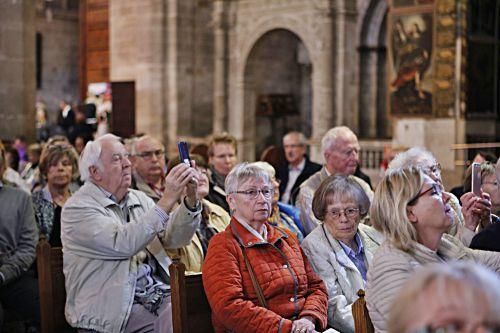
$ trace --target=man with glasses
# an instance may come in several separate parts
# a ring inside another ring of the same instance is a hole
[[[300,185],[310,177],[321,169],[321,165],[310,161],[306,153],[306,138],[301,132],[293,131],[286,134],[283,138],[283,146],[287,163],[277,170],[277,178],[281,181],[279,189],[280,193],[280,201],[286,204],[294,204]]]
[[[312,202],[314,194],[324,179],[331,175],[343,175],[350,176],[359,183],[367,195],[370,201],[373,197],[373,192],[368,184],[360,178],[353,176],[359,163],[359,152],[360,148],[357,137],[347,126],[339,126],[331,129],[322,137],[321,148],[325,162],[323,168],[312,176],[300,186],[299,195],[298,193],[296,204],[301,211],[301,216],[305,233],[308,234],[317,226],[321,223],[314,215],[312,208]]]
[[[165,165],[165,149],[162,143],[156,139],[148,135],[147,135],[134,139],[131,146],[131,159],[133,170],[133,181],[132,188],[142,191],[156,202],[160,199],[165,189],[165,174],[166,170]]]

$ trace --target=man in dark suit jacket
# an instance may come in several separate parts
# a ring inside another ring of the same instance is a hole
[[[277,178],[281,181],[280,186],[280,201],[287,204],[294,204],[300,185],[312,175],[320,170],[322,166],[321,165],[310,161],[306,154],[306,140],[304,134],[294,131],[287,134],[283,137],[283,145],[287,162],[284,166],[280,167],[277,171]]]

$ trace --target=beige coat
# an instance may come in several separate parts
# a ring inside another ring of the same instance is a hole
[[[426,247],[420,244],[416,244],[413,253],[405,252],[394,247],[389,241],[385,241],[375,253],[372,264],[368,272],[366,294],[367,305],[369,310],[370,317],[374,325],[376,332],[387,332],[387,322],[391,305],[400,288],[414,273],[421,266],[427,264],[453,260],[468,260],[482,264],[497,272],[500,272],[500,253],[468,249],[458,239],[446,234],[442,236],[440,245],[437,252],[433,251]]]
[[[179,258],[181,262],[185,264],[187,273],[199,273],[202,269],[204,257],[202,246],[197,234],[195,233],[190,243],[186,246],[176,249],[166,249],[168,255],[172,258]],[[208,208],[208,213],[209,219],[208,223],[218,231],[216,232],[222,232],[230,224],[230,216],[223,208],[206,200],[202,201],[204,207]]]
[[[330,233],[327,228],[319,227],[313,230],[304,240],[301,245],[310,263],[314,270],[324,282],[328,293],[328,325],[344,333],[354,333],[354,321],[352,315],[352,304],[358,297],[356,293],[360,289],[365,289],[365,284],[361,274],[357,268],[344,251],[339,242]],[[368,270],[371,266],[373,255],[383,240],[383,235],[371,227],[363,224],[359,224],[358,231],[363,247],[366,267]]]

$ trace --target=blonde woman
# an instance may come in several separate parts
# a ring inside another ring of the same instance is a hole
[[[377,332],[386,332],[390,305],[403,285],[414,273],[420,266],[431,263],[438,263],[453,260],[469,260],[481,263],[500,273],[500,253],[467,249],[458,239],[444,233],[453,225],[453,213],[449,203],[450,197],[438,183],[419,169],[413,168],[391,169],[382,180],[376,190],[370,213],[374,226],[384,234],[386,239],[375,253],[371,267],[368,273],[366,294],[368,307],[371,319]],[[464,202],[463,211],[468,218],[479,220],[480,214],[476,205],[476,201],[472,198],[471,202]]]

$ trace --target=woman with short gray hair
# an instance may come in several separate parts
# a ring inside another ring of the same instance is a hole
[[[213,325],[216,332],[276,332],[309,333],[324,329],[326,325],[327,297],[323,282],[313,271],[307,259],[302,252],[297,238],[287,229],[271,226],[268,221],[270,215],[274,190],[268,172],[254,163],[242,163],[233,168],[226,178],[225,187],[232,217],[230,224],[225,231],[217,234],[211,240],[202,270],[204,287],[212,310]]]
[[[360,289],[365,289],[366,273],[371,264],[373,254],[383,240],[382,235],[371,227],[360,222],[368,213],[370,206],[370,202],[364,190],[352,177],[337,175],[325,179],[315,193],[312,204],[312,209],[316,218],[323,222],[308,235],[302,243],[302,247],[316,273],[323,279],[327,288],[329,298],[328,305],[328,324],[336,330],[346,333],[354,333],[354,322],[351,308],[353,303],[358,297],[356,293]]]

